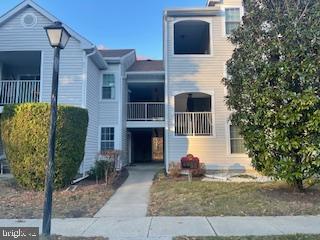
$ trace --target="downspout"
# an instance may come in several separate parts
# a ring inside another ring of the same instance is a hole
[[[89,57],[93,56],[97,51],[95,47],[91,49],[93,50],[92,52],[88,54],[84,54],[85,56],[85,76],[86,74],[83,84],[83,90],[84,94],[83,98],[84,98],[83,102],[82,107],[85,108],[87,103],[86,98],[87,92],[87,88],[88,66],[88,61]],[[73,181],[73,184],[77,182],[81,181],[89,176],[84,172],[84,162],[83,160],[82,167],[82,177],[77,179]]]
[[[164,37],[163,41],[164,41],[163,53],[165,72],[165,124],[165,162],[166,172],[168,172],[169,164],[169,153],[168,148],[169,144],[168,144],[170,127],[169,119],[170,121],[169,114],[169,100],[168,81],[168,60],[167,53],[168,55],[167,48],[167,37],[168,39],[167,32],[167,26],[168,28],[167,19],[167,14],[165,11],[163,21],[163,33]]]

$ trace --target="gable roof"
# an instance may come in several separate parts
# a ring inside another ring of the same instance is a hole
[[[99,51],[104,58],[119,58],[123,57],[131,52],[136,51],[133,49],[99,49]]]
[[[138,60],[126,71],[129,72],[164,72],[164,65],[162,60]]]
[[[101,69],[106,69],[107,65],[99,51],[97,51],[97,49],[95,45],[85,38],[73,30],[68,26],[66,24],[62,23],[63,27],[69,32],[72,37],[80,42],[80,45],[82,49],[86,51],[87,55],[89,53],[91,58],[97,66]],[[25,0],[22,2],[14,8],[10,10],[0,17],[0,26],[16,15],[20,12],[24,10],[25,8],[30,7],[34,9],[48,19],[53,22],[60,21],[57,18],[35,3],[31,0]]]
[[[28,7],[32,7],[33,8],[51,21],[54,22],[59,20],[54,16],[38,5],[31,0],[25,0],[22,2],[14,8],[10,10],[6,13],[0,17],[0,25],[1,25],[9,20],[9,19],[17,14],[24,9]],[[81,43],[81,47],[84,49],[91,49],[95,47],[95,45],[93,44],[88,40],[77,33],[68,26],[67,25],[63,23],[63,27],[70,33],[72,37],[76,39]]]

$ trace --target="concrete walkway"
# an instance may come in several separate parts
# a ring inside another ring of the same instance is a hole
[[[128,168],[129,172],[129,177],[125,182],[117,191],[105,205],[102,209],[100,209],[94,217],[96,218],[107,217],[145,217],[147,214],[147,210],[149,198],[149,192],[155,173],[163,167],[163,164],[145,164],[133,166]]]
[[[175,236],[233,236],[256,235],[275,235],[305,233],[306,234],[320,234],[320,216],[291,216],[287,217],[143,217],[129,218],[119,217],[97,218],[61,219],[54,219],[52,225],[52,233],[67,236],[98,236],[109,237],[110,240],[170,240]],[[41,220],[6,220],[0,220],[0,227],[41,227]]]

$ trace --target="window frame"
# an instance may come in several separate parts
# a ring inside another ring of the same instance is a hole
[[[117,87],[116,82],[117,76],[115,72],[105,72],[101,74],[100,83],[100,90],[99,88],[100,94],[100,100],[103,101],[109,102],[116,101],[117,99],[117,92],[116,94]],[[104,76],[106,75],[113,75],[114,77],[114,97],[112,98],[103,98],[103,91],[104,85],[103,87]]]
[[[225,12],[226,14],[226,9],[238,8],[240,12],[240,17],[239,21],[240,25],[242,22],[242,18],[244,15],[244,7],[240,5],[225,5],[222,9],[224,13],[223,18],[222,25],[223,35],[224,37],[228,37],[231,35],[226,33],[226,16]]]
[[[111,150],[115,150],[116,148],[116,127],[114,126],[100,126],[99,131],[99,152],[101,152],[102,150],[102,143],[105,142],[113,142],[113,149],[109,149]],[[102,140],[102,129],[104,128],[109,128],[113,129],[113,140]],[[109,150],[105,150],[103,151],[108,151]]]
[[[173,57],[181,58],[186,57],[199,57],[206,58],[211,57],[214,55],[213,34],[213,20],[212,18],[204,17],[188,17],[190,18],[182,17],[184,18],[180,18],[173,21],[170,21],[171,25],[171,33],[172,41],[171,46],[172,50],[170,55]],[[184,21],[200,21],[207,22],[209,25],[209,40],[210,54],[175,54],[175,35],[174,37],[175,24],[179,22],[183,22]]]
[[[227,132],[226,130],[227,135],[226,140],[227,138],[227,155],[230,157],[248,157],[247,152],[241,153],[232,153],[231,150],[231,141],[234,140],[244,139],[242,138],[231,138],[231,133],[230,129],[232,125],[233,124],[229,121],[227,121],[226,128]]]

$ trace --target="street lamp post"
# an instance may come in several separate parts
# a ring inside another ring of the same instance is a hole
[[[50,235],[51,231],[51,224],[52,202],[53,183],[54,177],[54,162],[55,156],[56,134],[57,110],[58,84],[59,72],[60,50],[65,48],[70,37],[70,35],[64,27],[63,27],[61,22],[56,22],[52,25],[44,27],[46,31],[50,44],[54,49],[53,75],[52,80],[51,106],[50,115],[50,128],[49,132],[48,153],[45,184],[45,197],[44,202],[43,217],[42,232],[45,237]]]

